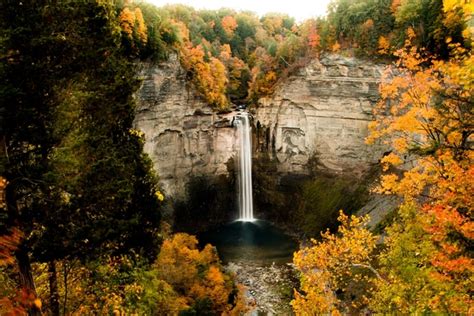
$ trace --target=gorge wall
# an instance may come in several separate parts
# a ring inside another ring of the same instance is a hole
[[[259,149],[271,153],[277,158],[280,171],[284,173],[307,173],[309,159],[314,159],[317,167],[335,173],[349,173],[361,176],[380,156],[380,151],[365,144],[364,140],[368,132],[368,122],[372,120],[372,110],[378,98],[378,84],[383,70],[383,66],[351,58],[346,58],[336,55],[329,55],[319,60],[315,60],[281,83],[272,97],[261,99],[255,114],[257,125],[265,127],[259,138]]]
[[[309,174],[309,161],[316,161],[318,166],[331,172],[361,175],[380,157],[380,152],[373,147],[368,147],[364,142],[367,132],[367,124],[372,119],[371,111],[378,97],[377,85],[384,66],[336,55],[329,55],[319,60],[315,60],[279,84],[274,95],[260,100],[258,108],[252,109],[254,129],[254,150],[260,154],[267,153],[276,160],[279,173]],[[145,133],[145,151],[150,155],[165,193],[172,196],[183,196],[187,182],[192,176],[226,174],[228,164],[235,153],[234,143],[235,131],[231,123],[236,112],[224,114],[214,113],[194,91],[176,57],[172,56],[168,62],[160,65],[144,65],[143,84],[138,93],[138,105],[135,126]]]
[[[186,79],[186,73],[181,67],[176,56],[172,55],[167,62],[157,65],[145,65],[142,73],[143,84],[138,93],[138,106],[135,121],[135,127],[145,133],[145,144],[144,149],[149,155],[159,176],[161,185],[166,194],[180,198],[185,192],[185,185],[192,176],[224,174],[228,172],[226,164],[234,153],[234,135],[235,131],[232,125],[233,113],[217,114],[197,95],[192,86]]]

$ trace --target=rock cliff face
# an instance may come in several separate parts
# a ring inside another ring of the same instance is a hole
[[[315,158],[321,168],[334,172],[360,175],[379,158],[379,152],[364,145],[368,122],[372,119],[371,112],[378,95],[377,86],[382,70],[382,66],[334,55],[330,55],[319,60],[315,60],[280,84],[273,97],[262,99],[257,109],[253,110],[254,120],[254,149],[259,152],[266,152],[278,160],[279,173],[309,173],[308,162]],[[175,56],[166,63],[154,66],[145,65],[143,73],[144,84],[138,93],[139,104],[134,125],[145,133],[145,151],[149,154],[160,177],[161,184],[167,195],[180,196],[185,192],[185,185],[191,176],[226,174],[227,170],[226,164],[235,154],[235,132],[231,122],[235,113],[221,114],[214,113],[196,93],[186,80],[186,75]]]
[[[279,160],[279,171],[286,173],[307,173],[308,162],[313,158],[320,168],[337,173],[350,173],[361,176],[380,156],[380,151],[373,147],[369,147],[363,142],[368,132],[368,123],[372,118],[371,111],[378,98],[378,84],[383,70],[383,66],[335,55],[329,55],[319,60],[315,60],[280,84],[272,98],[262,98],[255,114],[257,126],[261,126],[258,141],[258,149],[269,152]]]
[[[234,130],[232,126],[233,113],[220,115],[214,112],[194,91],[186,79],[186,75],[175,55],[168,62],[158,65],[145,65],[143,71],[143,84],[138,93],[138,107],[135,120],[135,126],[145,133],[145,150],[150,156],[160,178],[160,182],[165,193],[177,197],[183,196],[185,190],[185,185],[192,176],[222,174],[227,173],[226,164],[234,152]]]

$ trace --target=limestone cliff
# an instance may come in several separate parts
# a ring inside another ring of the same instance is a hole
[[[269,152],[279,160],[279,171],[289,173],[307,173],[308,161],[314,157],[320,168],[337,173],[351,173],[360,176],[373,163],[379,159],[380,153],[376,148],[367,146],[364,141],[368,131],[368,122],[372,120],[372,109],[378,98],[378,85],[384,66],[351,58],[345,58],[338,55],[329,55],[318,60],[314,60],[296,74],[281,83],[272,97],[261,99],[255,114],[257,125],[262,127],[258,139],[258,149]]]
[[[378,151],[364,144],[368,122],[372,119],[371,110],[378,97],[377,87],[383,66],[330,54],[319,60],[315,60],[279,84],[274,96],[260,100],[259,106],[253,110],[254,120],[254,149],[259,152],[267,152],[278,161],[278,170],[282,173],[308,173],[307,163],[314,157],[321,167],[330,171],[360,175],[380,157]],[[158,65],[144,65],[143,84],[138,93],[139,104],[134,125],[145,133],[145,151],[149,154],[160,177],[161,184],[167,195],[178,196],[183,194],[186,183],[192,176],[226,174],[226,165],[235,152],[234,144],[235,132],[232,126],[232,119],[235,113],[217,114],[195,93],[176,57],[172,57],[168,62]]]
[[[170,60],[165,63],[157,65],[145,65],[142,73],[143,84],[138,93],[138,106],[134,125],[145,133],[145,152],[149,154],[160,179],[160,183],[166,194],[178,197],[184,194],[186,184],[191,176],[223,174],[227,172],[226,164],[234,152],[234,130],[231,123],[234,114],[217,114],[195,93],[191,85],[187,82],[185,72],[181,67],[176,56],[171,56]]]

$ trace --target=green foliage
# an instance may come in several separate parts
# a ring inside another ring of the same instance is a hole
[[[333,228],[336,226],[337,215],[340,209],[345,209],[352,213],[362,206],[367,189],[363,185],[348,179],[333,177],[317,176],[314,180],[307,181],[302,188],[301,198],[301,202],[295,213],[294,219],[297,226],[301,228],[304,233],[309,236],[317,236],[328,227]]]
[[[367,174],[365,179],[353,179],[338,175],[315,172],[310,176],[292,174],[278,177],[274,177],[278,170],[277,161],[272,159],[267,155],[261,153],[253,161],[253,182],[255,210],[258,218],[264,218],[287,228],[305,239],[312,237],[319,237],[320,233],[327,228],[334,229],[337,223],[336,219],[339,210],[346,209],[350,212],[355,212],[363,205],[367,198],[369,183],[374,180],[371,173]],[[261,126],[257,126],[257,138],[262,140],[265,136],[265,131]],[[269,145],[270,139],[257,142],[262,146],[259,150],[269,150],[262,148]]]
[[[329,49],[334,42],[338,41],[344,49],[354,50],[356,54],[363,56],[383,55],[387,53],[379,51],[381,38],[389,42],[393,47],[393,51],[403,46],[407,36],[407,30],[412,29],[416,34],[416,45],[425,49],[443,58],[448,58],[449,49],[447,40],[469,47],[470,43],[463,38],[462,32],[465,27],[465,21],[459,5],[457,14],[447,13],[443,7],[443,0],[415,0],[411,1],[395,0],[333,0],[329,6],[329,13],[321,28],[322,41],[324,49]]]
[[[380,272],[385,276],[387,281],[378,281],[377,288],[374,292],[371,307],[379,313],[391,313],[398,312],[414,314],[425,313],[433,313],[449,314],[455,312],[468,313],[469,305],[465,303],[470,301],[469,286],[470,281],[465,279],[460,282],[452,282],[433,265],[433,254],[437,252],[436,244],[431,237],[430,233],[426,230],[426,224],[419,215],[415,204],[404,204],[399,211],[400,218],[385,230],[388,236],[385,242],[385,248],[379,257],[381,267]]]
[[[147,27],[147,40],[144,46],[140,48],[139,55],[140,59],[150,59],[155,62],[158,61],[165,60],[173,49],[179,42],[178,30],[171,22],[166,13],[155,6],[146,2],[137,2],[136,7],[141,9],[146,27]]]
[[[198,299],[193,305],[193,306],[188,309],[184,310],[179,313],[179,316],[198,316],[196,315],[205,316],[210,316],[219,315],[212,311],[212,301],[208,298],[204,298],[202,299]]]
[[[336,0],[331,2],[326,23],[333,27],[335,31],[336,40],[343,44],[349,48],[355,48],[357,54],[362,55],[371,55],[377,53],[378,47],[378,39],[382,36],[387,36],[392,31],[394,23],[394,18],[390,10],[391,4],[391,0],[359,0],[355,1],[343,0]]]
[[[226,90],[216,92],[224,97],[226,105],[229,101],[238,103],[256,100],[261,96],[271,94],[279,75],[285,75],[295,62],[306,56],[307,50],[302,47],[307,40],[305,36],[299,33],[299,27],[292,18],[282,14],[269,14],[259,19],[254,13],[246,12],[237,12],[227,9],[223,9],[215,11],[203,10],[198,11],[190,7],[178,5],[164,7],[166,14],[176,22],[181,30],[180,36],[182,43],[179,48],[184,59],[182,63],[191,76],[191,78],[198,88],[204,86],[201,78],[211,81],[225,82]],[[209,63],[214,58],[218,59],[226,66],[226,80],[219,78],[216,73],[212,74],[215,78],[209,78],[209,75],[199,75],[199,68],[205,68],[205,63]],[[194,62],[191,52],[202,51],[203,57]],[[201,91],[205,98],[212,104],[215,96]],[[230,47],[229,52],[222,54],[224,47]],[[271,72],[270,76],[265,76],[265,72]]]
[[[433,289],[434,284],[430,282],[430,274],[432,269],[429,265],[430,254],[434,251],[433,245],[429,240],[421,222],[415,217],[416,209],[413,205],[406,205],[401,208],[399,212],[401,218],[387,229],[387,233],[390,237],[386,242],[387,250],[385,250],[380,259],[380,264],[385,268],[381,271],[390,279],[391,283],[380,282],[379,289],[375,294],[373,302],[374,307],[379,311],[383,313],[388,313],[398,311],[402,311],[410,313],[421,313],[429,311],[428,301],[424,300],[428,297],[432,297],[442,289]]]
[[[197,232],[201,230],[226,221],[233,219],[231,210],[235,209],[234,205],[235,201],[235,186],[234,179],[223,176],[214,177],[204,176],[198,176],[190,179],[186,187],[187,196],[183,200],[175,202],[174,223],[174,229],[178,231],[185,230],[183,231]]]
[[[150,160],[142,153],[143,140],[131,132],[135,106],[133,96],[140,84],[136,76],[137,70],[121,40],[118,21],[111,3],[60,2],[54,6],[36,2],[28,6],[16,1],[2,2],[0,15],[2,46],[2,59],[1,74],[2,134],[8,159],[2,169],[8,182],[7,197],[10,208],[7,221],[10,225],[21,225],[27,237],[26,243],[34,250],[36,260],[46,261],[66,257],[93,257],[105,252],[113,253],[143,248],[152,256],[157,250],[155,236],[160,219],[159,202],[154,195],[157,189],[156,178],[152,173]]]
[[[125,305],[129,310],[142,315],[157,315],[164,314],[168,315],[178,312],[174,308],[174,304],[179,298],[178,294],[174,290],[171,285],[160,279],[156,270],[136,269],[134,273],[137,285],[129,286],[126,292],[124,301]]]

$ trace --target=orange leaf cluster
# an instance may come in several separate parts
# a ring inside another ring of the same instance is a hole
[[[232,36],[234,31],[237,27],[237,22],[233,16],[228,15],[228,16],[223,17],[221,23],[224,30],[227,34],[228,36]]]
[[[0,314],[6,316],[24,316],[29,315],[27,311],[34,307],[37,310],[41,310],[42,304],[40,300],[32,293],[25,289],[21,289],[12,297],[0,297]]]
[[[32,293],[26,289],[21,289],[17,290],[13,289],[9,289],[10,291],[6,293],[0,293],[0,314],[6,316],[27,315],[27,311],[32,308],[39,310],[41,310],[41,301]],[[14,252],[20,243],[23,235],[19,229],[13,228],[9,234],[0,236],[0,268],[14,264],[15,262]],[[6,181],[4,181],[5,185]]]
[[[180,23],[185,42],[180,46],[181,59],[181,63],[191,76],[193,82],[200,93],[210,105],[222,110],[227,108],[229,102],[226,95],[226,88],[228,83],[227,70],[224,64],[217,58],[211,57],[204,50],[204,45],[210,44],[204,40],[202,45],[193,46],[191,42],[186,37],[189,33],[185,25]],[[224,45],[222,53],[223,57],[230,57],[230,47]]]
[[[124,33],[130,38],[132,38],[135,32],[138,37],[142,43],[147,43],[147,30],[141,9],[137,7],[132,11],[127,5],[120,13],[119,18],[120,25]]]
[[[382,55],[389,54],[390,50],[390,43],[388,39],[384,36],[380,36],[378,40],[378,53]]]
[[[193,236],[182,233],[177,233],[170,239],[164,241],[159,256],[154,264],[161,279],[162,279],[172,286],[175,291],[183,298],[187,306],[191,306],[197,301],[204,299],[209,299],[212,303],[212,310],[219,314],[228,315],[238,315],[246,310],[244,301],[243,292],[233,286],[229,275],[223,273],[215,248],[210,245],[206,245],[202,251],[198,249],[198,240]],[[233,302],[230,299],[234,291],[238,293]]]
[[[0,236],[0,266],[4,266],[6,265],[13,264],[15,260],[13,254],[14,250],[17,248],[23,236],[21,232],[15,228],[9,234]]]
[[[5,178],[0,176],[0,209],[6,209],[6,188],[8,183],[6,179]]]
[[[371,133],[367,140],[370,144],[381,138],[388,139],[393,152],[382,159],[384,170],[402,165],[398,173],[404,175],[388,174],[382,176],[378,192],[401,195],[406,203],[415,203],[420,210],[415,216],[427,234],[426,244],[433,248],[428,255],[430,272],[428,280],[435,285],[437,280],[459,295],[458,300],[452,300],[447,295],[445,305],[434,296],[429,306],[434,310],[448,310],[452,312],[466,312],[466,306],[472,305],[472,300],[467,293],[469,281],[474,271],[474,262],[467,246],[474,238],[473,210],[474,206],[474,152],[472,146],[473,127],[472,96],[474,89],[474,60],[472,54],[458,45],[452,45],[452,58],[447,61],[439,61],[423,56],[423,52],[410,45],[410,41],[414,36],[414,31],[408,30],[409,39],[404,49],[397,52],[399,59],[397,72],[388,71],[380,87],[381,99],[374,112],[378,120],[369,126]]]

